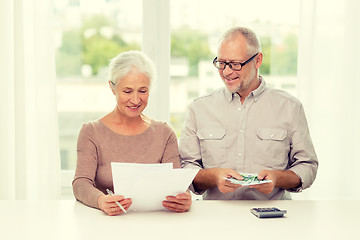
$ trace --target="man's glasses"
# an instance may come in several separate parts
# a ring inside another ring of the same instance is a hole
[[[228,65],[230,69],[237,71],[241,70],[243,66],[247,64],[249,62],[256,56],[257,56],[259,52],[257,53],[244,62],[243,63],[234,61],[227,62],[223,61],[219,61],[216,56],[214,60],[213,59],[213,63],[216,68],[220,70],[224,70],[226,67],[226,65]]]

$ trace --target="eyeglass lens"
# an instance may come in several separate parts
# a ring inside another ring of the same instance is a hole
[[[228,65],[230,69],[237,71],[241,70],[241,68],[249,62],[256,56],[259,54],[257,53],[250,57],[249,59],[242,63],[238,62],[226,62],[217,60],[217,57],[215,58],[213,62],[214,66],[220,70],[224,70],[226,67],[226,65]]]

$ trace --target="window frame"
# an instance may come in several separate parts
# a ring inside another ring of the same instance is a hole
[[[170,106],[169,99],[170,95],[169,91],[170,87],[170,11],[170,5],[169,0],[143,0],[142,3],[142,27],[142,49],[154,62],[156,67],[157,73],[156,81],[152,82],[151,93],[151,100],[145,112],[147,114],[158,120],[169,122],[170,120]],[[69,198],[69,192],[72,192],[72,182],[75,174],[75,170],[61,170],[61,198]]]
[[[171,78],[170,73],[171,51],[171,47],[170,4],[170,0],[142,0],[142,40],[141,42],[142,50],[154,61],[157,72],[156,80],[152,84],[149,104],[145,110],[145,114],[151,116],[152,118],[170,123],[170,82]],[[61,197],[70,197],[67,195],[63,195],[63,193],[68,193],[72,187],[71,184],[76,170],[61,170]],[[203,93],[199,92],[201,96]],[[217,71],[214,68],[213,71]]]

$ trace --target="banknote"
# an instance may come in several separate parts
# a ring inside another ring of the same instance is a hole
[[[271,180],[265,180],[267,179],[262,180],[258,179],[257,174],[246,174],[242,173],[241,175],[244,179],[243,180],[239,180],[235,178],[224,178],[226,179],[232,183],[237,184],[244,186],[247,186],[261,184],[272,182]]]

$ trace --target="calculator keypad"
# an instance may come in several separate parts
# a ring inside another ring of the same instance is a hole
[[[281,210],[275,207],[270,207],[272,208],[253,208],[249,210],[256,216],[260,218],[280,217],[282,217],[288,211],[284,210]]]

